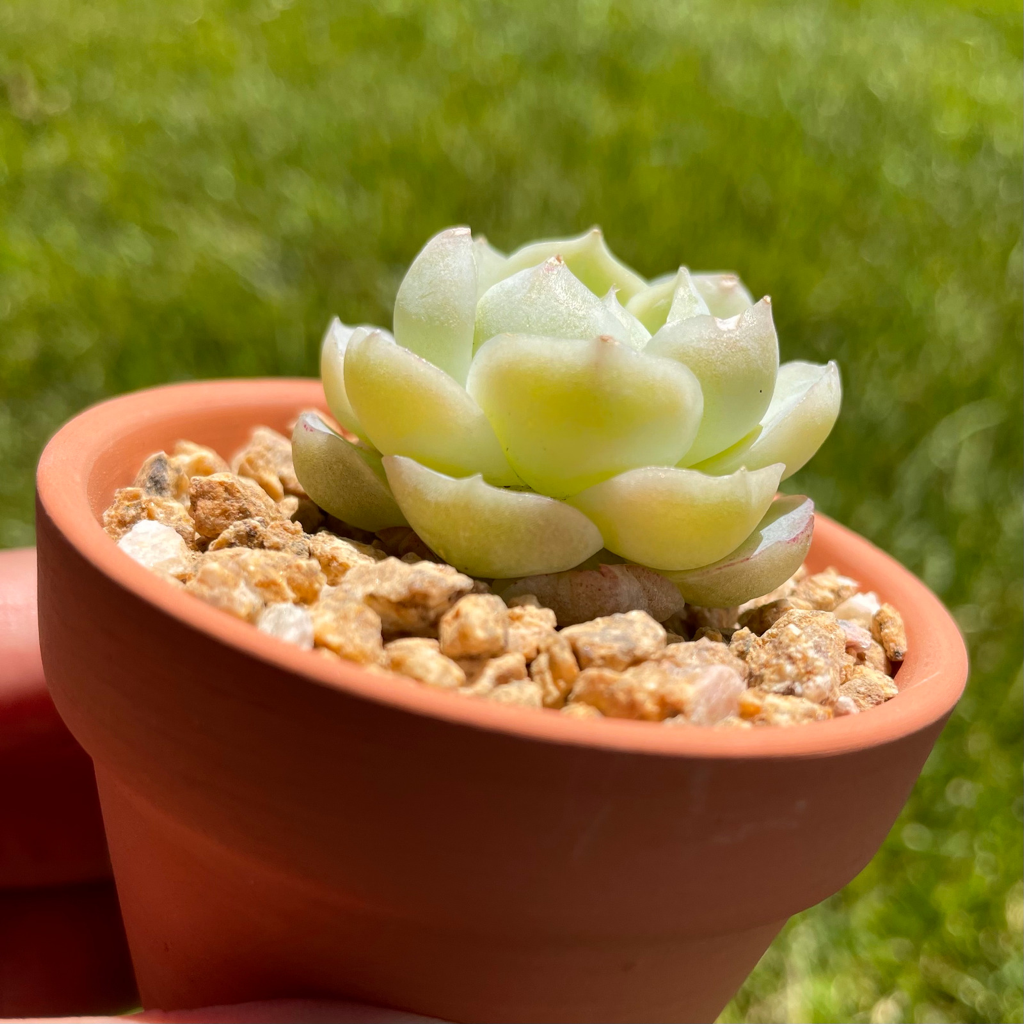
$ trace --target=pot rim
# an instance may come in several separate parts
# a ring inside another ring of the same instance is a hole
[[[178,383],[140,390],[97,403],[72,418],[52,437],[41,455],[37,473],[37,497],[42,510],[81,557],[118,586],[189,627],[249,656],[277,667],[305,681],[404,712],[531,741],[660,756],[736,760],[833,756],[893,742],[927,727],[948,715],[961,695],[967,678],[967,652],[954,620],[936,596],[909,571],[870,542],[818,512],[815,532],[841,545],[848,562],[874,563],[876,576],[884,576],[884,586],[873,584],[880,597],[901,610],[909,634],[908,655],[898,674],[901,694],[869,712],[796,727],[735,730],[658,728],[654,723],[618,719],[574,720],[566,716],[457,697],[413,681],[377,676],[348,661],[331,662],[314,652],[289,645],[167,583],[123,553],[102,528],[88,493],[98,459],[120,443],[128,425],[154,425],[174,412],[217,407],[222,418],[262,402],[284,408],[325,407],[320,380],[303,378],[259,378]]]

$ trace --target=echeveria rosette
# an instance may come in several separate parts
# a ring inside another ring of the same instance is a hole
[[[297,474],[311,496],[336,517],[370,531],[407,522],[443,559],[474,576],[506,579],[567,571],[603,552],[658,571],[674,581],[688,601],[713,605],[761,596],[789,577],[810,544],[812,507],[806,498],[777,498],[777,485],[805,464],[828,435],[838,415],[842,391],[836,364],[780,363],[769,298],[754,302],[736,275],[677,272],[649,283],[611,254],[597,228],[577,238],[536,242],[506,257],[461,226],[440,232],[419,253],[398,290],[393,331],[332,323],[324,340],[321,367],[328,407],[341,425],[361,440],[352,445],[312,413],[300,418],[293,440]]]

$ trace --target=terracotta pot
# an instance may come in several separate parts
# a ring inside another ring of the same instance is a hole
[[[0,824],[0,888],[62,885],[110,878],[110,869],[91,761],[62,722],[47,691],[39,650],[36,600],[36,556],[34,548],[0,552]]]
[[[156,578],[121,553],[97,525],[115,487],[128,483],[144,456],[185,436],[229,453],[257,422],[283,429],[300,409],[323,403],[319,383],[278,380],[177,385],[122,397],[86,411],[58,432],[43,454],[38,473],[41,637],[44,663],[57,708],[95,762],[113,864],[144,1005],[169,1009],[289,996],[345,996],[459,1021],[708,1021],[719,1013],[789,916],[836,892],[866,865],[892,826],[966,680],[966,655],[956,627],[938,600],[912,575],[869,543],[823,517],[818,520],[812,564],[834,564],[901,608],[911,645],[896,699],[869,713],[790,730],[727,731],[671,730],[629,721],[585,721],[458,698],[399,680],[384,680],[277,642]]]

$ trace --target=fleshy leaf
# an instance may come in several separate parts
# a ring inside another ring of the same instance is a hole
[[[708,306],[711,315],[723,319],[738,315],[753,304],[753,298],[738,276],[731,272],[705,272],[693,274],[693,284]]]
[[[638,319],[649,332],[656,333],[665,323],[672,304],[675,289],[676,275],[671,275],[653,282],[646,288],[636,294],[626,302],[625,308]]]
[[[682,572],[664,572],[665,577],[673,582],[687,602],[706,607],[732,607],[769,593],[790,579],[804,561],[813,536],[814,506],[811,500],[803,496],[777,497],[749,537],[734,551],[713,564]]]
[[[690,370],[678,362],[636,352],[610,338],[559,341],[527,335],[501,335],[486,343],[476,355],[467,386],[492,424],[513,469],[535,491],[563,498],[608,477],[638,466],[674,465],[690,446],[697,432],[703,407],[699,384]]]
[[[353,335],[346,354],[344,372],[348,397],[371,443],[385,455],[406,455],[432,468],[458,476],[481,472],[487,480],[502,486],[521,483],[508,464],[495,433],[480,407],[452,377],[407,349],[391,342],[380,331],[359,337]]]
[[[784,480],[794,474],[811,458],[828,436],[839,414],[842,392],[838,367],[834,361],[824,365],[798,361],[780,365],[771,402],[761,421],[761,430],[745,441],[700,463],[695,467],[704,472],[717,475],[730,473],[742,465],[753,470],[777,462],[785,463]]]
[[[505,268],[505,277],[539,264],[555,255],[560,255],[573,273],[595,295],[604,296],[612,286],[619,289],[623,300],[627,300],[647,286],[644,279],[612,254],[608,248],[600,228],[596,227],[575,238],[543,240],[526,246],[511,254]]]
[[[493,285],[502,279],[507,256],[492,246],[484,235],[479,234],[473,237],[473,249],[475,257],[477,270],[477,299]]]
[[[397,342],[449,374],[461,385],[465,382],[472,356],[474,319],[477,299],[477,267],[470,230],[464,226],[444,230],[431,239],[412,263],[398,290],[394,313],[394,335]]]
[[[581,339],[606,334],[628,341],[628,331],[610,310],[584,285],[572,273],[560,257],[554,256],[535,267],[530,267],[500,281],[482,296],[477,307],[474,350],[494,336],[507,333],[540,335],[551,338]]]
[[[670,319],[682,319],[688,316],[707,314],[709,310],[696,287],[696,283],[686,267],[680,267],[675,274],[666,275],[651,282],[649,286],[632,297],[626,304],[626,309],[636,317],[651,334],[658,332]]]
[[[625,330],[624,336],[621,334],[617,336],[637,351],[643,351],[651,337],[650,333],[636,317],[622,306],[618,299],[616,289],[612,288],[602,299],[602,303],[615,317]]]
[[[479,475],[458,479],[435,472],[406,457],[388,456],[382,461],[397,499],[414,530],[431,549],[461,571],[484,578],[507,578],[562,571],[584,560],[602,547],[597,528],[581,513],[567,504],[530,492],[502,489],[486,484]]]
[[[682,465],[691,466],[733,445],[756,426],[771,402],[779,365],[778,342],[772,319],[770,300],[765,298],[738,316],[725,320],[703,315],[668,322],[651,340],[645,351],[649,354],[675,359],[689,367],[700,381],[705,403],[704,416],[692,447],[684,456]]]
[[[714,477],[689,469],[645,467],[620,474],[572,497],[570,503],[585,513],[600,528],[606,547],[632,561],[659,570],[681,570],[706,565],[730,553],[749,535],[772,502],[783,468],[781,464],[750,472],[742,469],[727,477]]]
[[[333,416],[344,428],[361,437],[365,434],[348,399],[344,379],[344,360],[347,347],[352,337],[363,337],[376,330],[393,342],[390,332],[368,325],[350,327],[342,323],[339,318],[334,316],[324,336],[321,351],[320,369],[327,404]]]
[[[709,314],[709,309],[705,301],[697,289],[689,271],[686,267],[681,267],[676,278],[676,284],[671,305],[667,315],[666,324],[676,321]]]
[[[351,443],[333,431],[316,412],[305,412],[299,416],[292,434],[292,454],[297,478],[312,500],[330,514],[350,525],[374,532],[388,527],[408,525],[390,490],[379,453],[365,447]]]

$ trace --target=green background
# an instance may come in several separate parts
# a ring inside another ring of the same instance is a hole
[[[466,222],[504,247],[601,223],[614,250],[649,276],[677,267],[737,269],[756,294],[771,293],[784,358],[838,359],[845,379],[844,413],[827,444],[793,484],[918,572],[950,605],[972,649],[972,681],[901,818],[875,862],[841,894],[792,920],[725,1014],[723,1021],[1021,1021],[1022,102],[1020,5],[807,2],[517,3],[140,0],[5,0],[0,14],[0,545],[32,543],[32,470],[43,442],[66,417],[103,396],[175,379],[315,372],[319,339],[330,315],[386,324],[402,269],[433,231]],[[736,889],[766,883],[753,864]]]

